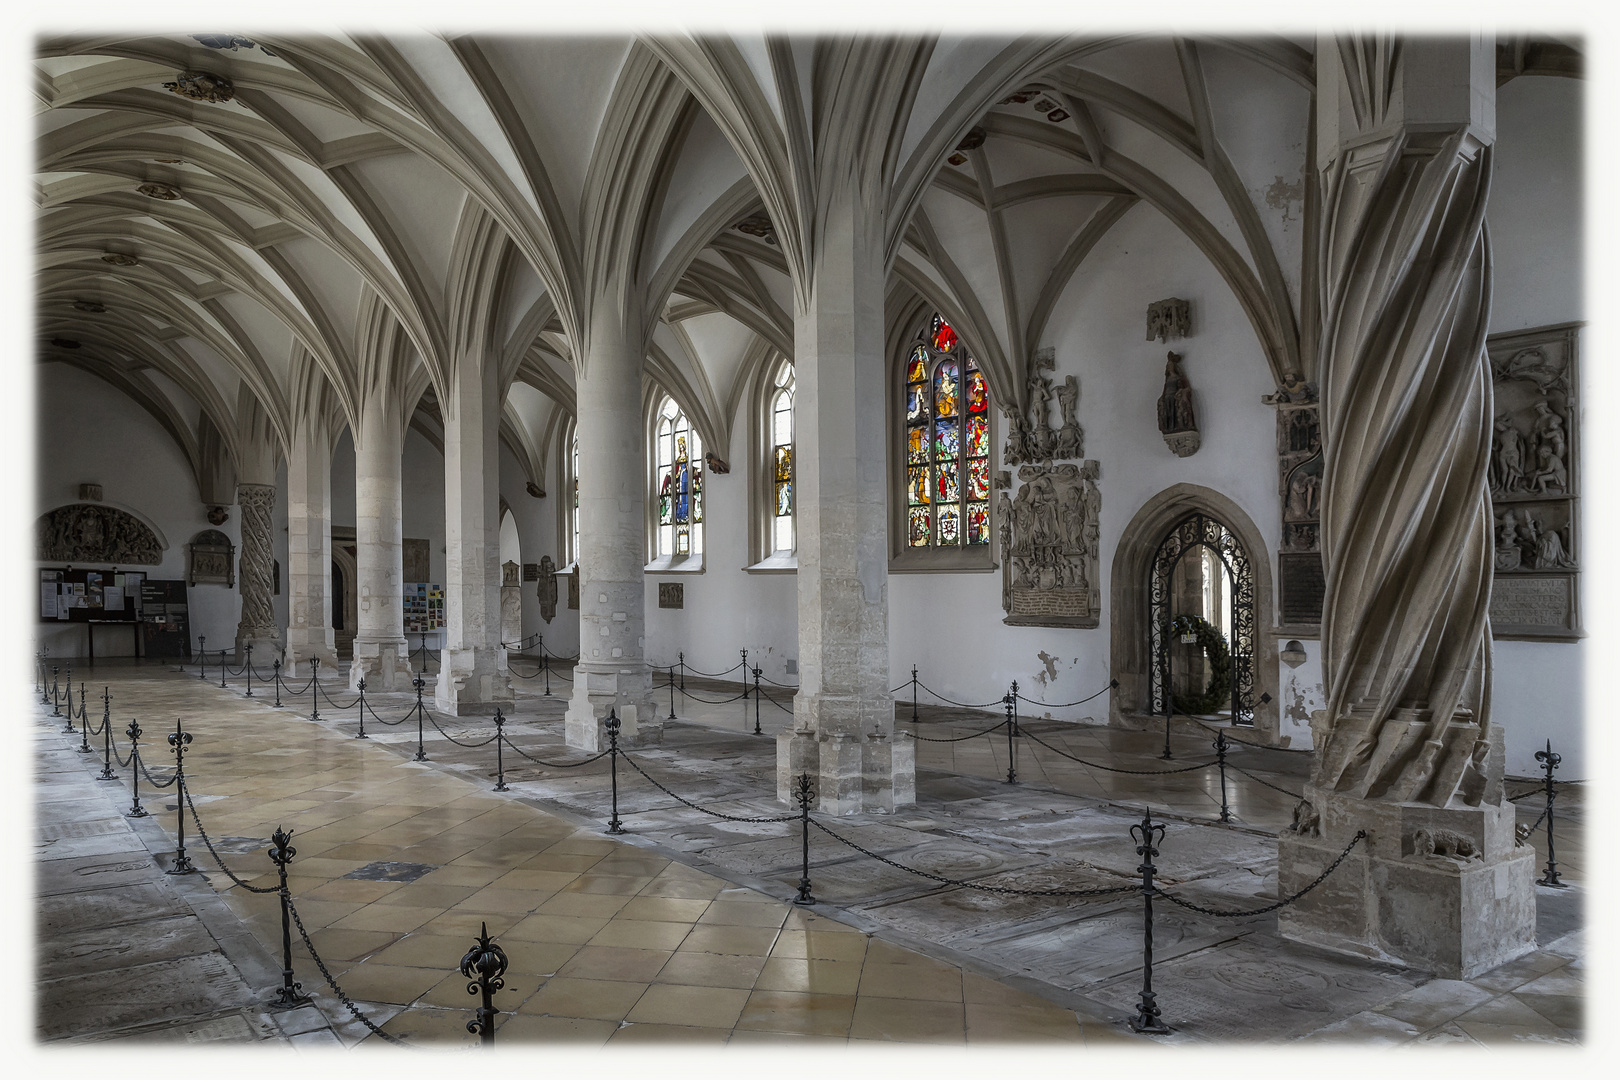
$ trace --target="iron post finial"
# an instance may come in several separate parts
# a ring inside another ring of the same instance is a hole
[[[132,719],[126,730],[126,735],[130,738],[132,742],[138,740],[142,734],[142,730],[139,725],[138,720]]]
[[[493,993],[504,986],[503,976],[508,966],[507,958],[500,946],[489,938],[486,924],[481,924],[481,932],[474,945],[462,958],[460,971],[463,976],[472,979],[467,988],[469,994],[482,996],[481,1006],[476,1010],[475,1019],[467,1023],[466,1028],[470,1033],[480,1035],[482,1045],[490,1046],[494,1045],[495,1019],[499,1012],[493,1004]]]
[[[311,664],[313,668],[318,669],[320,662],[320,657],[317,655],[311,657]]]
[[[359,692],[364,692],[366,688],[366,683],[364,677],[358,679],[357,688]]]

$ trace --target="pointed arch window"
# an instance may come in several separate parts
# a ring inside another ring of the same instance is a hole
[[[794,487],[794,418],[793,407],[795,383],[792,363],[783,363],[776,376],[770,402],[771,455],[769,465],[772,481],[771,554],[791,553],[795,546],[794,532],[795,510]]]
[[[990,498],[990,395],[985,377],[950,325],[935,312],[922,339],[913,345],[906,360],[902,423],[905,497],[904,544],[911,549],[988,549],[991,533]]]
[[[570,483],[572,503],[569,511],[571,524],[571,545],[569,549],[570,560],[577,563],[579,556],[579,535],[580,531],[579,498],[579,440],[576,432],[570,440]]]
[[[654,472],[657,548],[656,557],[679,560],[703,554],[703,452],[701,440],[684,414],[672,399],[665,397],[657,416]]]

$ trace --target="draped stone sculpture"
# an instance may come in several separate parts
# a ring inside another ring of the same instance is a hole
[[[558,596],[558,588],[556,578],[556,568],[550,554],[542,556],[537,587],[537,598],[543,620],[549,624],[556,615]]]

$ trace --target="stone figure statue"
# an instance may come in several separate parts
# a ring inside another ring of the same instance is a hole
[[[1008,435],[1003,454],[1003,462],[1008,465],[1017,465],[1030,460],[1030,452],[1024,419],[1016,405],[1002,407],[1002,411],[1008,422]]]
[[[555,617],[558,599],[558,588],[556,578],[556,567],[550,555],[542,556],[537,587],[537,598],[543,620],[548,624]]]
[[[1048,421],[1048,404],[1052,395],[1051,379],[1038,375],[1032,375],[1028,381],[1031,401],[1030,408],[1032,419],[1027,441],[1030,460],[1051,460],[1055,447],[1055,438]]]
[[[1320,478],[1319,473],[1307,469],[1308,463],[1295,469],[1290,476],[1285,511],[1285,521],[1313,521],[1319,516],[1318,505]]]
[[[1523,554],[1518,544],[1514,510],[1508,509],[1495,521],[1496,535],[1494,569],[1499,571],[1519,569]]]
[[[1544,400],[1535,405],[1537,415],[1532,429],[1536,445],[1534,469],[1528,480],[1538,492],[1545,493],[1549,482],[1560,491],[1568,491],[1568,479],[1566,463],[1567,442],[1562,418],[1553,412],[1549,403]]]
[[[1058,458],[1072,458],[1081,456],[1083,452],[1083,434],[1075,416],[1079,393],[1078,378],[1071,373],[1055,391],[1059,400],[1062,424],[1056,436],[1054,446],[1054,456]]]
[[[1523,439],[1506,412],[1496,418],[1494,425],[1493,449],[1490,473],[1493,491],[1505,493],[1523,488]]]
[[[1161,433],[1166,435],[1180,432],[1198,430],[1193,408],[1191,383],[1181,367],[1180,356],[1172,351],[1167,354],[1164,387],[1158,402],[1158,422]]]

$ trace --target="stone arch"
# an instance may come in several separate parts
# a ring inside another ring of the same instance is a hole
[[[1191,514],[1203,513],[1220,521],[1244,546],[1252,566],[1255,616],[1253,734],[1272,744],[1279,738],[1277,656],[1272,559],[1269,548],[1249,515],[1229,498],[1210,488],[1184,483],[1171,486],[1148,499],[1127,524],[1116,547],[1111,570],[1110,669],[1119,686],[1111,698],[1110,722],[1131,727],[1133,717],[1146,717],[1151,699],[1152,654],[1150,642],[1152,605],[1150,587],[1153,562],[1163,540],[1176,525]]]

